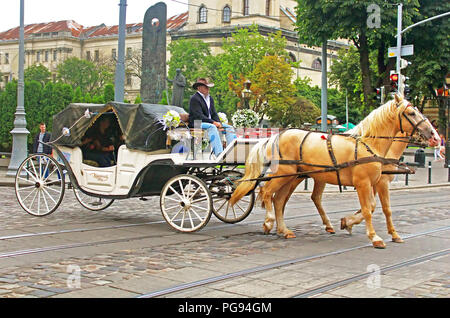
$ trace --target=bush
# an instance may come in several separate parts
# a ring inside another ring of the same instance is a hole
[[[255,127],[258,125],[259,121],[258,115],[255,111],[248,109],[243,109],[236,111],[234,115],[232,117],[232,122],[234,127],[244,128],[251,127]]]

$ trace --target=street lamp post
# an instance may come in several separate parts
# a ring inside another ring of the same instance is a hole
[[[242,92],[242,97],[244,100],[244,107],[247,109],[249,109],[249,101],[251,97],[252,93],[252,92],[250,89],[251,85],[251,81],[250,80],[246,80],[244,84],[244,88]]]
[[[122,102],[124,101],[124,95],[125,73],[125,38],[126,16],[126,12],[127,0],[120,0],[119,20],[118,43],[118,57],[116,65],[115,78],[115,101]]]
[[[26,123],[24,101],[24,57],[25,53],[24,42],[24,0],[20,0],[20,18],[19,51],[19,67],[18,82],[17,105],[14,123],[14,127],[11,132],[13,139],[12,151],[10,163],[8,167],[7,176],[15,176],[18,169],[21,163],[27,156],[27,136],[29,132],[26,128]]]

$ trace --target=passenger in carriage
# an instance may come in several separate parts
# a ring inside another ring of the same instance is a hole
[[[214,84],[209,82],[204,78],[200,78],[193,84],[193,88],[198,91],[190,98],[189,111],[189,127],[194,128],[195,122],[200,120],[202,129],[206,129],[208,133],[210,143],[214,153],[217,157],[223,150],[223,148],[219,132],[224,133],[226,137],[227,145],[237,138],[233,127],[229,125],[221,123],[215,108],[213,99],[210,95],[210,88],[214,86]]]
[[[82,146],[84,158],[85,159],[94,161],[98,163],[100,167],[108,167],[112,165],[115,161],[114,151],[115,149],[111,136],[108,129],[111,125],[110,120],[107,116],[103,115],[99,118],[97,125],[88,130],[82,140]]]

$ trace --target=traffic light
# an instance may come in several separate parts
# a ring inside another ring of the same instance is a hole
[[[381,102],[382,93],[382,89],[380,88],[375,88],[374,90],[376,94],[374,98],[374,99],[379,101]]]
[[[399,74],[395,73],[391,73],[390,77],[390,81],[391,91],[398,91],[398,86]]]
[[[402,81],[403,89],[403,93],[406,99],[409,100],[411,96],[412,91],[410,87],[407,83],[407,79],[408,81],[409,79],[410,78],[403,75],[402,76]]]

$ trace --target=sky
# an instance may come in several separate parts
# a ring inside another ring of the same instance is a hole
[[[98,25],[103,23],[109,26],[119,24],[119,6],[120,0],[24,0],[24,24],[58,21],[63,20],[73,20],[86,27]],[[167,14],[168,18],[174,15],[188,11],[188,6],[181,3],[187,3],[189,0],[127,0],[127,12],[126,23],[135,23],[142,22],[146,10],[151,6],[161,1],[167,3]],[[20,25],[20,0],[0,0],[0,33]]]

